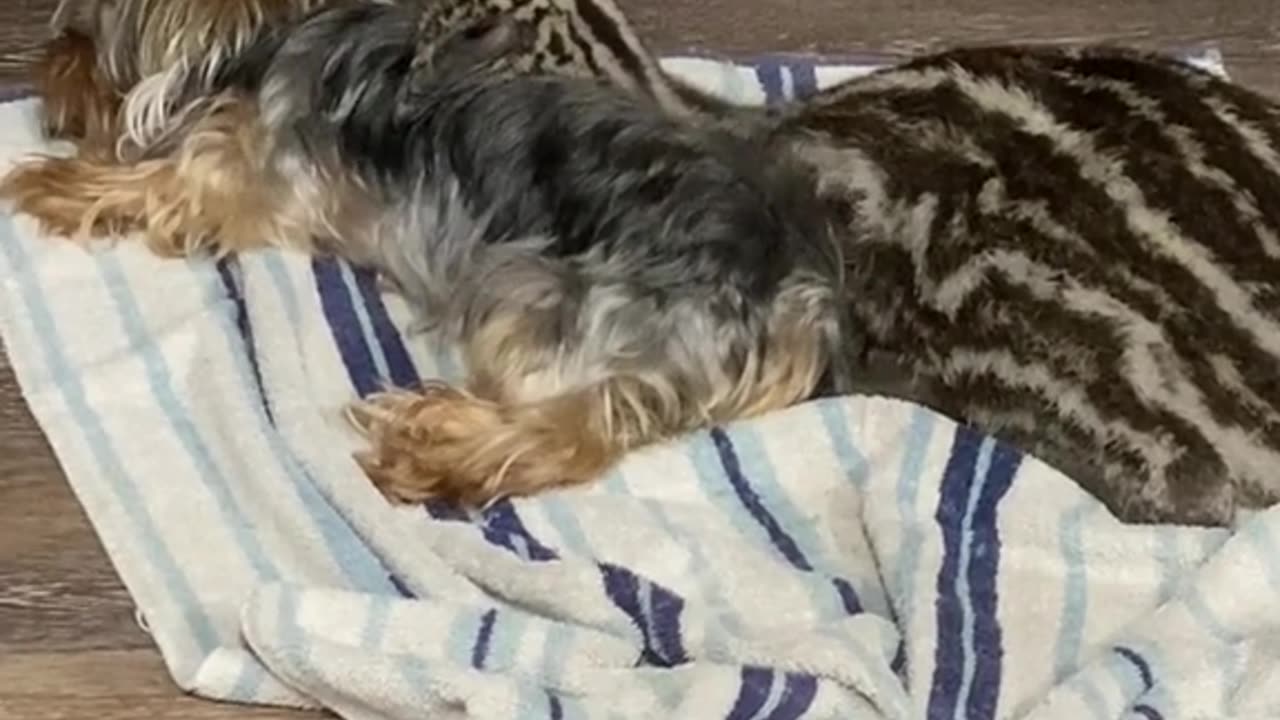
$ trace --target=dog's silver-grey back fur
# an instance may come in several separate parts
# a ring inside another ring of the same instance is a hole
[[[428,317],[437,319],[453,337],[470,335],[498,314],[514,314],[545,357],[523,363],[538,369],[526,378],[530,395],[621,373],[650,379],[649,389],[702,423],[714,408],[700,406],[711,387],[733,392],[778,353],[765,342],[784,313],[794,325],[814,328],[826,368],[835,368],[844,332],[833,300],[842,265],[817,205],[809,175],[770,159],[735,134],[678,122],[649,101],[591,79],[507,72],[506,62],[517,49],[497,46],[483,63],[464,51],[465,66],[451,60],[460,47],[446,42],[425,71],[415,62],[413,17],[397,7],[365,4],[320,11],[301,24],[264,41],[224,78],[229,86],[255,93],[281,167],[341,167],[359,177],[380,210],[375,226],[360,236],[339,239],[345,253],[368,260],[387,272]],[[829,371],[826,380],[832,388],[848,387],[849,378]],[[316,162],[332,150],[339,160]]]

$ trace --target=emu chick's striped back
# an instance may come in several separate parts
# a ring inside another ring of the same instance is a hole
[[[846,269],[843,302],[857,332],[846,349],[858,359],[853,387],[915,400],[1016,444],[1073,477],[1125,521],[1228,524],[1238,509],[1269,505],[1280,499],[1280,107],[1265,98],[1173,60],[1113,49],[1059,50],[1007,47],[958,50],[924,58],[844,84],[791,108],[773,129],[771,143],[803,158],[819,171],[822,200],[839,219]]]

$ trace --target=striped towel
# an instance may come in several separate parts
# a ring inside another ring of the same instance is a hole
[[[1262,513],[1237,532],[1121,526],[1071,482],[1037,461],[917,406],[874,396],[821,400],[640,452],[595,486],[498,504],[482,514],[442,506],[391,508],[365,481],[349,456],[360,444],[340,417],[344,404],[387,379],[399,384],[460,374],[454,352],[406,331],[410,315],[398,296],[382,294],[369,274],[338,262],[264,251],[219,263],[154,259],[133,243],[90,253],[36,234],[26,218],[0,217],[0,328],[23,391],[181,689],[206,697],[234,702],[328,708],[347,718],[729,718],[1276,718],[1280,704],[1280,514]],[[707,89],[749,101],[770,101],[866,71],[777,57],[742,65],[679,57],[670,68]],[[0,105],[0,164],[41,146],[30,101]]]

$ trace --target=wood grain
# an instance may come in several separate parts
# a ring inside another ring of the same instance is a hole
[[[1280,52],[1280,4],[1245,0],[1088,0],[1072,3],[1043,3],[1032,0],[722,0],[683,2],[677,0],[618,0],[642,35],[649,38],[660,52],[695,47],[729,52],[778,51],[829,53],[869,53],[900,57],[962,43],[1039,42],[1110,42],[1157,49],[1184,48],[1212,43],[1222,48],[1234,75],[1243,82],[1280,97],[1280,76],[1275,71]]]
[[[56,4],[55,0],[3,0],[0,4],[0,81],[9,83],[21,78],[23,67],[35,54],[36,48],[47,36],[47,20]]]
[[[74,718],[93,718],[97,720],[136,720],[143,717],[153,720],[210,720],[234,717],[243,720],[305,720],[327,717],[322,713],[221,704],[175,693],[159,657],[151,650],[97,650],[72,654],[61,652],[34,652],[16,656],[0,656],[0,720],[58,720]]]
[[[135,626],[131,604],[20,396],[0,346],[0,719],[90,718],[108,720],[143,717],[201,720],[225,719],[310,718],[321,715],[255,710],[184,697],[172,684],[148,638]],[[1245,0],[1084,0],[1071,6],[1025,0],[617,0],[656,50],[666,53],[694,48],[733,53],[769,51],[880,54],[899,57],[956,43],[1113,41],[1154,48],[1183,48],[1214,42],[1222,49],[1232,74],[1244,83],[1280,97],[1280,4]],[[19,82],[38,42],[46,36],[46,22],[55,0],[0,0],[0,86]]]

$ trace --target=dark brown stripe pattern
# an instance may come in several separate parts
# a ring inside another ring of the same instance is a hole
[[[793,109],[774,130],[773,142],[805,158],[817,169],[825,201],[845,220],[846,303],[864,338],[851,343],[894,358],[902,376],[892,379],[893,391],[1014,442],[1071,475],[1126,520],[1229,523],[1236,509],[1280,500],[1280,155],[1276,106],[1260,96],[1165,58],[1102,48],[1074,51],[1004,47],[964,49],[928,57],[845,84]],[[890,392],[879,378],[860,389]]]

